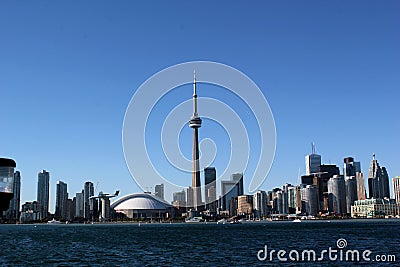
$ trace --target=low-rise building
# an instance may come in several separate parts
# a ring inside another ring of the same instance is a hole
[[[377,198],[379,199],[373,199],[359,200],[355,201],[353,206],[351,206],[351,216],[354,218],[361,218],[359,217],[368,218],[376,218],[390,216],[394,216],[398,215],[398,206],[394,199],[386,199],[388,198],[383,199]]]

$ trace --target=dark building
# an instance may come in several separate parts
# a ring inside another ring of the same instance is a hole
[[[59,218],[67,219],[67,205],[68,195],[67,188],[67,184],[61,181],[58,181],[56,187],[56,199],[55,216]]]
[[[340,170],[338,166],[334,165],[327,165],[323,164],[318,167],[318,172],[314,174],[302,176],[301,179],[303,185],[314,185],[317,187],[318,195],[318,202],[320,206],[320,210],[326,211],[329,209],[328,204],[328,183],[329,179],[336,175],[340,175]]]
[[[208,167],[204,169],[205,185],[205,200],[206,210],[210,210],[211,212],[215,212],[217,207],[216,198],[216,169],[213,167]]]
[[[41,218],[42,219],[44,219],[48,217],[49,213],[49,189],[50,177],[50,173],[45,170],[41,170],[38,174],[37,198],[37,202],[41,203],[40,204],[41,212],[40,210]]]
[[[1,181],[0,190],[0,213],[9,209],[10,204],[10,200],[13,198],[14,194],[13,190],[14,182],[14,169],[16,166],[16,164],[14,160],[6,158],[0,158],[0,183]]]
[[[9,209],[7,213],[7,219],[11,221],[15,221],[19,220],[20,214],[20,199],[21,179],[21,175],[19,171],[14,172],[13,192],[13,198],[11,199]]]

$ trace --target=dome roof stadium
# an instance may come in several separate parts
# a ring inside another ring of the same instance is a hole
[[[111,204],[111,208],[118,210],[161,210],[163,211],[172,208],[172,205],[160,198],[155,196],[148,193],[134,193],[122,197],[118,199]]]

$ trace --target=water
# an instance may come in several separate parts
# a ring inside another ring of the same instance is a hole
[[[338,239],[343,238],[347,241],[347,249],[356,249],[362,251],[369,249],[373,252],[370,257],[379,254],[396,256],[396,262],[385,263],[389,266],[400,266],[400,220],[387,220],[328,221],[317,221],[297,223],[285,222],[252,223],[239,225],[195,224],[129,224],[59,225],[0,225],[0,236],[2,240],[0,251],[0,265],[5,266],[191,266],[260,266],[272,265],[270,261],[259,261],[256,253],[267,245],[269,249],[289,251],[295,249],[300,251],[313,249],[319,252],[330,247],[337,248],[336,243]],[[346,265],[352,266],[355,262],[331,262],[327,257],[324,261],[318,262],[318,266]],[[311,265],[310,263],[290,262],[284,264],[288,266]],[[272,266],[280,263],[275,256]],[[362,265],[370,266],[372,262],[361,262]],[[373,262],[375,267],[386,264]]]

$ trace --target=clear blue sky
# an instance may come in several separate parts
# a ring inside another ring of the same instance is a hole
[[[400,3],[395,1],[267,1],[234,3],[230,1],[214,2],[163,1],[155,2],[113,1],[85,1],[72,4],[50,1],[2,1],[0,5],[0,99],[3,112],[0,135],[0,156],[14,158],[22,175],[22,202],[36,199],[37,174],[40,169],[51,171],[51,210],[54,210],[56,180],[67,182],[70,196],[80,191],[85,181],[99,182],[98,191],[111,192],[120,188],[123,194],[139,191],[131,178],[124,161],[121,142],[121,131],[125,110],[136,89],[150,76],[166,67],[183,62],[197,60],[216,61],[230,65],[244,72],[261,88],[273,111],[277,130],[277,147],[275,161],[268,177],[262,188],[269,189],[287,182],[296,183],[299,167],[304,174],[304,156],[311,151],[310,143],[315,142],[324,162],[342,165],[342,158],[350,155],[360,161],[365,174],[374,152],[380,164],[387,167],[390,177],[400,175],[400,114],[399,110],[400,88]],[[186,152],[190,155],[190,143]]]

